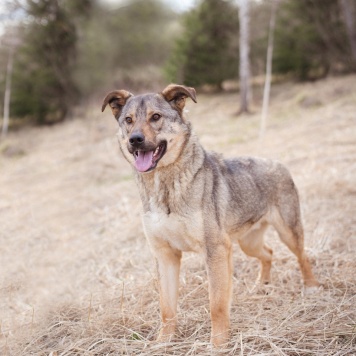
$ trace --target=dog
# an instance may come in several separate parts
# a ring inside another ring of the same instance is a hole
[[[109,105],[119,126],[118,137],[120,148],[125,158],[133,167],[143,207],[142,217],[145,234],[157,263],[162,325],[157,340],[161,342],[169,341],[175,333],[180,263],[183,251],[194,251],[204,256],[208,275],[211,324],[211,343],[218,348],[229,340],[230,314],[233,269],[232,262],[232,243],[236,241],[247,255],[259,259],[261,266],[259,282],[269,283],[272,257],[272,250],[264,244],[263,235],[269,224],[277,230],[280,238],[297,257],[305,286],[311,288],[318,286],[304,249],[304,239],[298,192],[289,171],[280,163],[268,159],[248,158],[223,159],[220,155],[205,150],[192,130],[191,124],[184,115],[185,102],[188,97],[197,103],[195,88],[170,83],[162,92],[135,96],[126,90],[119,90],[108,93],[103,102],[102,111]]]

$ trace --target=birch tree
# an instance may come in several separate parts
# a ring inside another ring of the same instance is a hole
[[[344,15],[344,19],[349,39],[353,60],[356,62],[356,29],[355,22],[356,12],[356,8],[354,0],[340,0],[340,3],[342,11]]]
[[[264,89],[263,98],[263,104],[261,117],[260,134],[260,139],[264,135],[266,128],[266,124],[268,113],[270,92],[272,72],[272,64],[274,41],[274,37],[275,21],[276,13],[278,2],[278,0],[274,0],[272,5],[272,9],[269,27],[268,43],[266,63],[266,72]]]
[[[7,134],[8,130],[9,122],[10,109],[11,87],[11,82],[13,66],[14,51],[14,47],[10,47],[6,73],[5,93],[4,98],[4,110],[2,126],[1,134],[1,138],[4,139]]]
[[[250,49],[249,42],[249,22],[250,18],[249,9],[249,0],[238,0],[239,12],[240,34],[240,64],[239,68],[240,80],[240,107],[239,114],[249,112],[249,105],[251,96],[250,77],[250,72],[249,53]]]
[[[5,88],[3,106],[3,117],[1,131],[1,139],[4,139],[7,134],[9,125],[10,115],[11,90],[12,88],[12,75],[13,71],[14,57],[17,47],[21,44],[21,40],[16,28],[8,28],[6,34],[1,40],[1,45],[8,53],[8,59],[6,68],[5,83]]]

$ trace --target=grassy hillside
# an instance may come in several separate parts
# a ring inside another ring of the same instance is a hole
[[[177,338],[170,344],[152,343],[159,328],[158,294],[154,263],[143,235],[140,217],[140,202],[130,168],[120,154],[115,136],[116,123],[108,111],[101,115],[99,102],[84,109],[78,118],[53,127],[33,127],[11,134],[0,146],[0,355],[102,355],[106,354],[155,355],[211,355],[208,345],[210,328],[207,281],[201,256],[186,254],[183,259],[178,313],[179,319]],[[356,281],[356,76],[333,78],[309,84],[280,84],[273,87],[267,133],[262,142],[258,138],[260,88],[254,92],[255,114],[236,118],[233,114],[239,109],[237,93],[198,95],[198,104],[189,103],[187,114],[205,147],[222,153],[227,157],[242,155],[254,155],[278,159],[290,168],[300,192],[305,226],[307,251],[312,260],[315,273],[323,285],[323,290],[309,297],[303,294],[300,275],[295,258],[278,240],[273,230],[268,231],[267,241],[274,248],[273,283],[262,291],[254,285],[259,266],[256,260],[246,257],[236,245],[234,251],[234,294],[232,308],[232,338],[224,353],[234,355],[350,355],[356,353]]]

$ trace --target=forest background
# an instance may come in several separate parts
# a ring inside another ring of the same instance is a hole
[[[13,61],[10,113],[13,120],[24,119],[41,124],[61,121],[70,116],[74,108],[94,97],[100,97],[111,88],[125,88],[135,93],[158,89],[168,82],[175,82],[197,87],[207,86],[220,90],[231,88],[227,81],[237,81],[239,64],[239,30],[238,1],[220,0],[208,0],[192,2],[190,10],[176,13],[173,2],[161,2],[157,0],[106,2],[95,0],[70,1],[66,0],[17,0],[4,3],[2,19],[7,23],[0,40],[0,97],[4,98],[9,61]],[[249,23],[251,76],[257,79],[265,74],[269,25],[272,8],[278,4],[273,61],[274,79],[303,81],[320,79],[332,74],[343,74],[355,71],[356,55],[356,4],[349,0],[273,0],[267,1],[250,1]],[[0,100],[0,110],[4,102]]]
[[[356,354],[356,85],[355,63],[356,53],[356,2],[352,0],[314,0],[244,1],[205,0],[195,1],[14,0],[0,2],[0,111],[9,114],[8,132],[0,138],[0,355],[33,355],[203,355],[222,354],[232,355],[343,356]],[[216,151],[229,158],[244,155],[278,160],[288,167],[299,190],[305,235],[305,248],[322,288],[311,295],[304,294],[298,262],[272,229],[266,232],[266,242],[273,250],[272,284],[262,287],[255,283],[260,265],[234,245],[233,292],[231,315],[231,340],[221,351],[211,351],[209,344],[210,325],[208,285],[203,258],[191,253],[184,253],[181,266],[177,332],[171,343],[154,343],[160,328],[159,294],[154,261],[144,236],[140,215],[141,205],[131,168],[120,153],[116,137],[117,125],[109,110],[101,112],[102,98],[112,89],[125,89],[137,94],[148,91],[160,92],[170,81],[195,86],[198,104],[187,99],[185,114],[205,149]],[[248,22],[251,96],[249,113],[238,115],[242,88],[239,77],[241,20],[240,6],[243,2],[250,5]],[[264,135],[259,134],[264,101],[267,48],[270,43],[273,13],[275,18],[271,89]],[[188,2],[188,7],[173,7]]]

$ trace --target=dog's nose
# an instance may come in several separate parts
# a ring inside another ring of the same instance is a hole
[[[144,135],[141,133],[136,133],[132,134],[129,140],[129,143],[132,145],[130,146],[138,147],[142,145],[144,143],[145,139]]]

